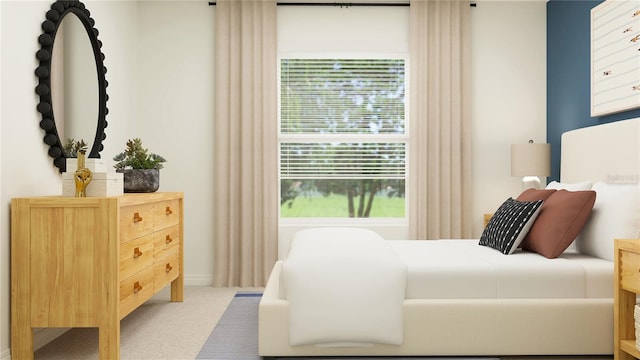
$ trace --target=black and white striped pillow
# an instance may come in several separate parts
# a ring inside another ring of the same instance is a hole
[[[509,198],[501,205],[491,218],[483,232],[480,239],[479,245],[487,246],[498,250],[505,254],[512,254],[522,241],[529,231],[539,213],[541,208],[542,200],[534,201],[519,201]]]

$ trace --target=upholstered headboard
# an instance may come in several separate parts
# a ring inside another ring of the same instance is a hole
[[[566,132],[562,136],[561,171],[561,182],[574,183],[584,181],[600,181],[612,184],[633,184],[640,183],[640,118],[626,120],[578,129]]]
[[[640,238],[640,118],[637,118],[579,129],[567,132],[562,135],[561,173],[561,182],[570,183],[593,182],[591,189],[597,192],[596,201],[589,219],[578,237],[569,249],[574,248],[581,253],[613,261],[613,239],[622,238]]]

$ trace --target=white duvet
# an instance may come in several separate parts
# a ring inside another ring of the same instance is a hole
[[[344,346],[365,345],[374,343],[381,344],[401,345],[403,341],[403,320],[402,307],[405,296],[407,267],[387,242],[373,231],[354,228],[315,228],[298,232],[293,238],[289,253],[282,266],[282,282],[286,287],[282,289],[290,305],[289,341],[292,346],[311,344],[323,346]]]
[[[611,298],[613,293],[613,262],[577,253],[566,253],[555,259],[548,259],[536,253],[517,250],[514,254],[505,255],[498,251],[485,246],[478,245],[478,240],[389,240],[389,244],[407,266],[408,271],[405,297],[409,299],[531,299],[554,298]]]

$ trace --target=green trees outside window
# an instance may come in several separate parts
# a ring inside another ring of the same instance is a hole
[[[406,159],[408,135],[405,118],[406,87],[405,86],[405,59],[282,59],[280,63],[280,176],[281,218],[309,217],[314,218],[368,217],[405,218]]]

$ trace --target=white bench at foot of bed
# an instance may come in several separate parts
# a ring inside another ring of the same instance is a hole
[[[404,340],[402,346],[384,345],[375,345],[364,347],[320,347],[312,345],[289,346],[289,310],[287,300],[279,299],[280,273],[280,261],[274,268],[264,292],[259,309],[259,355],[264,356],[358,356],[479,355],[592,355],[613,354],[613,299],[591,298],[569,299],[467,299],[453,300],[447,299],[425,300],[413,299],[405,300],[403,305],[404,321]]]

